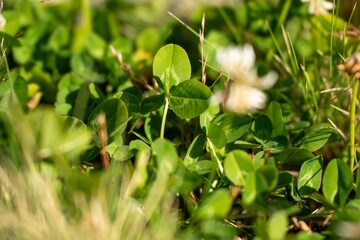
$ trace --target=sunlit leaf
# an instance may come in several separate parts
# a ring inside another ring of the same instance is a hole
[[[286,234],[288,230],[288,218],[287,214],[283,211],[276,211],[269,219],[267,225],[267,230],[269,237],[269,239],[278,240],[285,239]]]
[[[229,153],[228,153],[224,161],[224,167],[225,173],[228,179],[234,184],[238,186],[245,186],[245,182],[248,175],[255,170],[255,167],[253,162],[249,154],[241,150],[235,150]]]
[[[330,125],[328,124],[317,124],[319,125],[314,125],[310,127],[307,129],[302,137],[296,145],[307,149],[312,152],[313,152],[319,149],[325,145],[333,131]]]
[[[190,171],[195,172],[198,174],[205,174],[210,172],[216,169],[217,169],[217,165],[214,161],[206,160],[203,160],[196,162],[188,166],[188,168]]]
[[[163,174],[166,175],[171,173],[174,172],[178,165],[179,161],[179,157],[178,157],[176,149],[173,143],[165,139],[157,139],[153,142],[152,147],[153,153],[156,158],[157,165],[159,170],[159,174]]]
[[[153,64],[153,73],[154,75],[162,86],[165,92],[165,93],[169,93],[171,87],[175,86],[181,82],[190,79],[191,73],[191,67],[189,59],[187,54],[184,49],[177,45],[173,44],[168,44],[160,49],[155,56]]]
[[[115,152],[112,154],[111,158],[116,161],[124,161],[128,160],[134,156],[135,155],[135,151],[130,148],[129,146],[124,145],[116,148]]]
[[[224,132],[223,132],[221,128],[214,124],[210,124],[207,129],[207,137],[211,142],[214,145],[219,149],[220,149],[226,145],[226,136]]]
[[[348,165],[341,159],[335,159],[330,161],[330,162],[326,168],[324,173],[322,190],[325,198],[329,203],[338,205],[342,206],[346,203],[348,195],[352,188],[353,179],[352,177],[352,173]]]
[[[297,185],[300,195],[308,195],[315,191],[317,191],[320,187],[321,183],[322,171],[322,160],[321,156],[319,156],[312,159],[305,161],[301,166],[299,175]]]
[[[273,102],[270,103],[267,108],[266,111],[267,116],[269,117],[271,121],[273,126],[273,130],[272,137],[280,136],[284,136],[287,137],[288,135],[283,122],[282,112],[281,107],[279,103],[273,101]]]
[[[243,201],[246,205],[250,205],[254,203],[256,203],[262,205],[266,202],[268,193],[268,185],[266,180],[262,173],[255,171],[256,172],[249,173],[248,177],[246,178],[245,185],[245,189],[243,195]]]
[[[232,201],[231,197],[230,192],[224,189],[218,189],[209,196],[201,205],[195,214],[198,219],[202,219],[217,218],[221,219],[226,217],[229,212],[231,208]]]

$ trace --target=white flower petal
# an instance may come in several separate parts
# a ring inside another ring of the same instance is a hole
[[[265,94],[261,91],[255,88],[245,85],[235,84],[230,85],[229,94],[227,97],[225,104],[225,108],[230,111],[240,114],[244,114],[258,110],[264,108],[267,98]]]
[[[241,73],[250,71],[253,67],[255,63],[255,53],[253,48],[250,44],[246,44],[243,46],[230,46],[226,48],[219,48],[216,53],[216,60],[218,64],[219,64],[221,68],[229,77],[233,79],[240,75],[244,75]]]
[[[241,61],[239,61],[239,65],[241,65],[244,70],[250,71],[253,67],[255,64],[255,62],[256,58],[254,49],[253,49],[252,45],[248,44],[245,44],[242,48],[238,47],[239,54],[239,58],[241,58]]]
[[[268,73],[267,74],[260,78],[259,79],[256,86],[257,88],[265,90],[265,89],[269,89],[277,82],[278,76],[278,74],[274,71],[272,71]]]
[[[218,92],[214,94],[210,97],[208,101],[209,105],[217,105],[225,101],[226,95],[225,91],[222,91]]]
[[[325,0],[308,0],[309,4],[309,8],[308,9],[309,13],[317,15],[326,14],[329,9],[330,11],[334,7],[332,3]],[[306,1],[301,1],[304,2]]]
[[[327,10],[332,10],[333,8],[333,4],[334,3],[325,1],[323,2],[322,3],[322,7]]]
[[[6,20],[4,16],[0,13],[0,28],[4,28],[6,24]]]

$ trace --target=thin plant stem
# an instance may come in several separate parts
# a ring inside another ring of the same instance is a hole
[[[209,146],[214,156],[214,158],[215,158],[219,168],[220,173],[223,174],[224,170],[219,158],[218,157],[215,150],[213,145],[211,141],[208,139]]]
[[[353,88],[353,92],[352,97],[350,115],[350,167],[352,171],[354,169],[355,155],[355,128],[356,106],[358,92],[359,84],[359,80],[355,80]]]
[[[202,83],[206,84],[206,72],[205,67],[206,69],[206,63],[204,59],[204,39],[205,21],[205,13],[204,13],[202,18],[202,22],[200,32],[200,42],[201,56],[202,74]]]
[[[291,9],[292,1],[294,0],[286,0],[284,4],[283,5],[281,13],[277,24],[277,28],[281,27],[284,23],[289,13],[290,7]]]
[[[106,118],[104,114],[100,114],[97,119],[97,121],[99,125],[99,135],[101,148],[100,153],[100,155],[104,169],[109,169],[110,167],[110,159],[106,149],[107,148],[108,140],[108,136],[106,124]]]
[[[165,97],[165,103],[163,116],[162,121],[160,133],[160,138],[163,139],[164,137],[165,127],[167,114],[169,106],[169,102],[168,97]]]

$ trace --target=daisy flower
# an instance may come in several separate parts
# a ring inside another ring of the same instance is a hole
[[[317,15],[326,14],[328,11],[333,9],[333,7],[334,7],[332,2],[329,2],[325,0],[300,0],[303,2],[308,2],[309,4],[309,5],[308,9],[309,13]]]
[[[228,78],[233,80],[226,90],[214,94],[210,101],[211,104],[216,104],[223,103],[225,108],[230,111],[240,114],[244,114],[264,108],[266,103],[267,97],[263,90],[271,88],[277,80],[277,76],[276,72],[272,71],[261,77],[257,76],[257,71],[255,67],[255,53],[253,48],[250,44],[246,44],[243,46],[230,46],[226,48],[219,48],[216,53],[216,60],[223,72],[227,74]]]

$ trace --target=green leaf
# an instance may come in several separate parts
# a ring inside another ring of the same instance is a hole
[[[342,208],[338,208],[335,212],[335,219],[339,219],[345,221],[359,222],[360,220],[360,199],[354,199],[349,202]]]
[[[269,238],[269,239],[274,240],[278,240],[285,239],[287,231],[288,231],[288,218],[287,214],[283,211],[276,211],[269,219],[267,225],[267,230]]]
[[[181,194],[186,194],[188,197],[189,191],[193,190],[197,187],[202,183],[202,178],[200,178],[198,174],[194,172],[192,172],[188,170],[181,164],[180,163],[176,172],[170,176],[169,183],[169,184],[174,191],[178,192]]]
[[[61,117],[56,114],[50,109],[41,108],[36,110],[29,115],[30,123],[35,135],[33,135],[38,137],[39,151],[38,155],[42,158],[47,158],[59,155],[66,155],[68,159],[72,159],[88,148],[91,138],[91,134],[84,123],[73,117]]]
[[[355,190],[355,194],[356,198],[360,198],[360,168],[357,169],[356,185]]]
[[[155,77],[166,93],[169,93],[171,87],[175,86],[181,82],[190,79],[191,73],[191,67],[189,59],[187,54],[184,49],[177,45],[173,44],[168,44],[160,49],[155,56],[153,64],[153,73]]]
[[[127,106],[127,109],[130,114],[135,114],[139,113],[140,109],[140,102],[138,98],[134,95],[126,92],[118,92],[112,97],[121,99],[123,103]]]
[[[136,140],[132,140],[129,144],[129,148],[130,146],[131,151],[145,151],[150,152],[151,150],[150,146],[143,141],[138,139],[134,139]]]
[[[151,142],[159,137],[160,133],[161,123],[161,119],[158,115],[154,115],[147,118],[146,118],[144,126],[144,129],[147,139]]]
[[[333,131],[330,125],[325,123],[321,123],[323,124],[314,125],[310,127],[307,129],[302,137],[296,145],[298,145],[303,148],[305,148],[312,152],[313,152],[319,149],[325,145],[328,140],[328,139]]]
[[[65,25],[59,24],[53,29],[53,30],[50,36],[47,44],[53,51],[58,52],[63,48],[65,48],[69,43],[70,38],[69,29],[64,26]]]
[[[60,89],[74,85],[77,86],[81,86],[84,82],[82,78],[81,78],[77,75],[73,73],[68,73],[64,75],[63,75],[58,84],[58,88]]]
[[[176,86],[171,90],[170,101],[170,106],[177,116],[181,118],[188,119],[193,118],[198,116],[205,111],[208,107],[208,100],[211,95],[211,91],[207,86],[200,82],[196,80],[188,80],[181,83]]]
[[[302,231],[302,232],[297,233],[295,237],[292,239],[297,240],[322,240],[326,239],[325,236],[319,233],[315,233],[317,232],[310,233]]]
[[[195,214],[196,218],[199,219],[205,220],[211,218],[216,218],[221,219],[225,218],[228,214],[231,208],[232,203],[232,199],[229,191],[228,191],[224,189],[219,189],[215,191],[206,199],[204,201],[198,209]]]
[[[268,185],[266,180],[262,173],[258,172],[260,171],[254,171],[256,172],[249,173],[248,177],[246,179],[245,185],[245,189],[243,195],[243,200],[244,204],[249,205],[253,205],[251,204],[256,203],[262,205],[266,203],[267,199],[268,191],[267,193],[268,187]]]
[[[299,192],[300,195],[308,195],[318,190],[319,190],[321,184],[322,170],[322,156],[318,156],[314,158],[306,161],[302,164],[297,182],[297,185]]]
[[[249,142],[241,140],[238,140],[233,143],[235,144],[241,148],[250,149],[254,149],[261,148],[261,145],[259,144]]]
[[[17,75],[13,77],[4,82],[0,82],[0,96],[10,95],[13,90],[22,107],[25,109],[28,98],[28,87],[27,83],[23,77]]]
[[[226,145],[226,138],[225,134],[222,130],[221,128],[214,124],[210,124],[207,129],[207,137],[211,142],[213,144],[219,149],[220,149]]]
[[[263,175],[267,183],[268,188],[267,189],[269,192],[274,190],[277,187],[279,175],[277,167],[273,165],[265,165],[256,170],[259,172]]]
[[[273,153],[278,153],[289,148],[291,144],[286,136],[279,135],[264,144],[264,150],[270,150],[272,154]]]
[[[234,227],[228,224],[225,224],[221,221],[219,221],[215,219],[205,219],[200,222],[200,227],[199,231],[207,236],[211,236],[211,239],[233,239],[237,234],[237,233]],[[186,238],[187,237],[182,237],[182,239],[193,239],[191,238],[195,236],[193,234],[192,237]]]
[[[255,170],[255,167],[253,162],[249,154],[244,151],[240,150],[235,150],[227,154],[227,155],[224,161],[224,168],[226,177],[234,184],[238,186],[245,186],[245,183],[247,176]]]
[[[201,174],[206,174],[216,169],[217,169],[217,165],[214,161],[208,160],[202,160],[197,162],[196,162],[192,164],[187,167],[189,171],[195,172],[198,174],[203,175]]]
[[[164,104],[165,100],[165,94],[161,93],[163,94],[158,95],[154,95],[146,98],[141,102],[141,114],[145,115],[158,109]]]
[[[218,114],[220,112],[220,108],[219,105],[210,105],[205,112],[203,112],[200,116],[200,125],[203,131],[208,128],[209,125]]]
[[[96,59],[100,60],[104,57],[106,49],[107,49],[107,44],[105,40],[100,36],[93,32],[90,32],[86,39],[86,42],[85,42],[87,50],[91,55],[93,57]]]
[[[128,146],[124,145],[116,148],[116,149],[112,155],[112,159],[116,161],[125,161],[130,159],[131,158],[135,155],[135,151]]]
[[[314,154],[310,151],[308,149],[298,148],[292,147],[294,148],[290,148],[286,149],[280,153],[277,157],[277,159],[280,163],[285,164],[296,164],[300,165],[307,160],[314,158]]]
[[[298,121],[300,122],[295,122],[289,123],[286,125],[286,129],[289,131],[292,131],[302,129],[308,128],[311,124],[310,122],[304,121]]]
[[[76,53],[71,56],[70,63],[71,68],[73,71],[81,76],[89,73],[95,64],[94,61],[88,54],[84,53]]]
[[[137,36],[136,40],[136,44],[137,48],[142,49],[149,52],[154,52],[161,42],[162,41],[161,36],[161,29],[157,28],[146,28]]]
[[[94,132],[99,132],[99,125],[97,119],[100,114],[104,114],[106,119],[106,126],[109,138],[109,143],[119,138],[124,131],[125,131],[128,119],[128,114],[127,109],[124,103],[120,99],[113,98],[106,100],[97,106],[91,113],[89,118],[89,122]]]
[[[251,128],[253,134],[256,141],[262,144],[263,144],[271,138],[273,130],[273,126],[271,121],[269,117],[263,114],[260,114],[255,120],[252,125]]]
[[[266,110],[266,113],[268,117],[269,117],[271,121],[273,126],[273,130],[272,137],[283,136],[287,137],[288,135],[287,131],[283,122],[283,119],[281,107],[279,103],[272,101],[268,106]]]
[[[196,163],[203,153],[205,147],[206,141],[206,136],[203,134],[199,134],[192,142],[186,153],[186,154],[184,158],[184,165],[187,166]]]
[[[179,160],[176,149],[173,143],[165,139],[161,139],[159,138],[154,141],[152,145],[153,154],[156,158],[157,165],[159,173],[160,174],[168,175],[169,174],[174,172],[178,166]]]
[[[224,131],[228,143],[233,142],[238,139],[245,134],[248,130],[250,126],[252,120],[250,116],[247,115],[241,116],[235,114],[229,113],[225,113],[215,118],[212,122],[212,123],[217,125]]]
[[[348,194],[349,194],[352,188],[353,179],[352,178],[352,173],[348,165],[341,159],[335,159],[330,161],[324,173],[322,190],[325,198],[329,203],[338,205],[342,206],[346,203]]]

